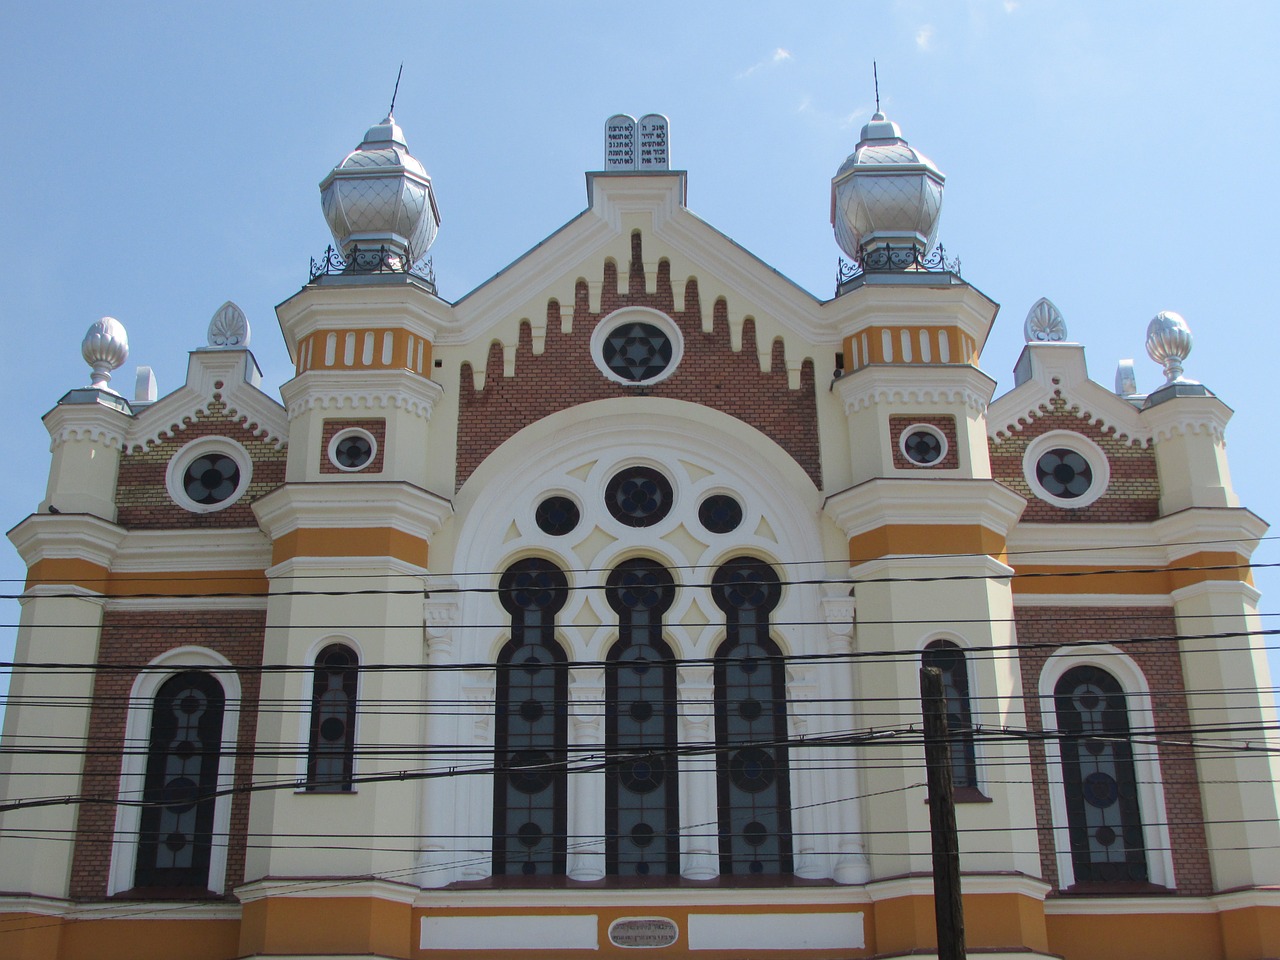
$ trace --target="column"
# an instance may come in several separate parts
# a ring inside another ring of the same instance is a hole
[[[680,762],[680,788],[682,835],[682,877],[695,880],[713,879],[719,875],[718,817],[714,741],[714,688],[712,665],[680,666],[678,673],[681,757]]]

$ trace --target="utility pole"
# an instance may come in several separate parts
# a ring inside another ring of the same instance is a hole
[[[921,667],[920,674],[932,848],[936,928],[939,960],[966,960],[963,909],[961,894],[958,845],[945,694],[941,671],[935,667]]]

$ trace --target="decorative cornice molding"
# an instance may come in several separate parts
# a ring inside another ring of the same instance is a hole
[[[354,374],[344,371],[307,371],[283,386],[282,393],[286,401],[288,419],[293,420],[311,409],[326,409],[376,410],[403,409],[426,420],[430,419],[435,403],[443,396],[444,390],[438,383],[406,370]]]
[[[123,450],[132,418],[126,413],[98,404],[59,404],[42,418],[51,438],[50,451],[67,442],[82,440],[97,441],[110,448]]]
[[[834,382],[834,389],[841,397],[846,415],[877,405],[896,405],[941,404],[962,406],[980,415],[986,411],[996,383],[977,367],[957,364],[931,366],[871,365],[845,375]]]
[[[979,414],[984,413],[987,408],[987,398],[971,388],[962,386],[950,387],[922,384],[911,386],[891,386],[877,385],[859,393],[842,391],[846,415],[878,404],[899,405],[940,403],[955,405],[963,405]],[[842,378],[841,383],[851,378]]]
[[[1021,404],[1009,410],[1003,410],[1008,394],[1000,399],[999,408],[995,403],[988,411],[988,438],[997,445],[1011,439],[1025,431],[1036,419],[1053,414],[1050,404],[1053,399],[1060,398],[1066,403],[1065,413],[1112,434],[1112,439],[1130,446],[1149,447],[1153,439],[1150,433],[1134,423],[1122,423],[1109,413],[1079,402],[1060,386],[1049,390],[1039,391],[1033,396],[1024,398]]]

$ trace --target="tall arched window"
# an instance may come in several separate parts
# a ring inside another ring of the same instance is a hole
[[[678,765],[676,755],[676,671],[672,652],[662,638],[662,617],[675,598],[672,576],[656,561],[638,558],[621,563],[608,578],[606,598],[619,617],[619,641],[609,650],[606,677],[606,739],[608,756],[622,761],[608,768],[606,806],[606,870],[611,875],[679,874]]]
[[[513,563],[500,580],[499,599],[512,618],[511,638],[500,652],[496,696],[493,858],[494,875],[546,876],[565,873],[567,817],[567,675],[564,653],[554,639],[554,616],[567,600],[567,578],[554,564],[537,557]]]
[[[776,573],[768,564],[751,556],[731,559],[716,571],[711,588],[714,601],[727,617],[727,638],[715,654],[715,695],[721,875],[792,873],[792,850],[789,801],[785,669],[779,649],[769,636],[769,615],[781,599],[781,587]]]
[[[1073,870],[1076,882],[1145,882],[1149,881],[1143,826],[1140,812],[1125,692],[1118,680],[1105,670],[1092,665],[1081,665],[1066,671],[1054,687],[1054,700],[1061,745],[1063,777]]]
[[[141,888],[155,887],[204,889],[208,886],[215,804],[225,701],[223,688],[215,678],[203,671],[187,671],[173,676],[160,687],[153,703],[144,787],[134,885]]]
[[[313,684],[307,777],[307,790],[317,792],[347,792],[353,789],[354,732],[357,701],[358,659],[354,651],[343,644],[329,644],[316,657]]]
[[[923,654],[922,661],[924,666],[938,668],[941,672],[946,700],[948,733],[950,737],[953,786],[977,789],[978,785],[976,755],[966,658],[961,647],[951,641],[939,639],[928,644]]]

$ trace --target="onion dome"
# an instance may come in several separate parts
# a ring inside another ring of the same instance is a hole
[[[82,341],[82,356],[92,369],[90,388],[103,390],[114,393],[107,385],[111,379],[111,373],[126,362],[129,350],[126,330],[119,321],[111,317],[103,317],[90,326]]]
[[[391,115],[368,130],[363,141],[321,182],[322,208],[338,249],[349,262],[357,251],[367,251],[387,257],[403,257],[407,268],[423,258],[437,235],[440,219],[429,175],[419,161],[409,152],[401,129]]]
[[[862,129],[861,138],[854,151],[841,166],[832,181],[831,217],[837,243],[851,259],[861,262],[865,254],[883,247],[914,248],[921,257],[933,246],[936,236],[945,177],[929,159],[905,141],[897,124],[888,120],[878,111]]]

